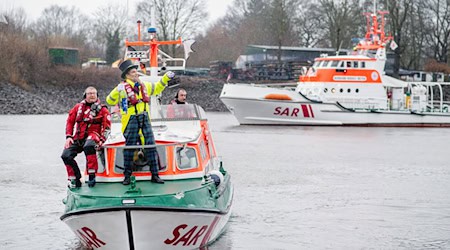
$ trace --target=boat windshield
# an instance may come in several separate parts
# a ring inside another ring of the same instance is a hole
[[[182,104],[178,105],[160,105],[155,111],[153,108],[151,116],[152,121],[163,120],[199,120],[205,117],[204,112],[201,108],[194,104]]]

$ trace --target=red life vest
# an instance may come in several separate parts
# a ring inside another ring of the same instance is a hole
[[[105,106],[101,105],[99,100],[91,105],[87,105],[85,99],[79,103],[70,111],[66,126],[66,136],[73,136],[73,140],[78,140],[85,139],[89,135],[95,134],[97,138],[102,138],[104,130],[110,127],[109,117],[106,119],[104,118],[110,115],[109,112]]]
[[[140,84],[140,87],[141,99],[138,99],[136,94],[132,87],[129,83],[125,82],[124,83],[125,90],[127,94],[127,98],[131,105],[135,105],[139,103],[140,101],[140,100],[146,103],[149,103],[150,99],[147,92],[147,88],[146,88],[145,84]]]

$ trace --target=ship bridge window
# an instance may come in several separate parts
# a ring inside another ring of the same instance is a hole
[[[347,68],[351,68],[351,61],[347,61],[346,64],[346,66]]]
[[[177,147],[176,150],[176,160],[178,168],[182,170],[190,169],[195,168],[197,167],[198,163],[196,152],[194,148],[186,147]]]
[[[365,62],[363,60],[361,63],[361,68],[365,68],[366,66]]]
[[[324,61],[323,66],[324,67],[329,67],[330,63],[330,61]]]
[[[358,68],[358,61],[354,61],[353,64],[353,68]]]
[[[318,66],[320,62],[319,61],[315,61],[312,67],[317,67]]]
[[[337,67],[339,62],[340,61],[332,61],[331,67]]]
[[[340,61],[338,65],[339,68],[343,68],[344,66],[344,61]]]

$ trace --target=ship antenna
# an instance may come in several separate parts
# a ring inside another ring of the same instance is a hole
[[[374,3],[373,6],[373,12],[374,14],[378,12],[375,10],[377,10],[376,6],[377,4],[377,0],[374,0],[373,3]]]

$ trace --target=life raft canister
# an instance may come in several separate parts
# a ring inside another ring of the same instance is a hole
[[[270,93],[272,94],[268,94],[263,98],[267,99],[274,100],[292,100],[292,98],[285,94],[280,94]]]

